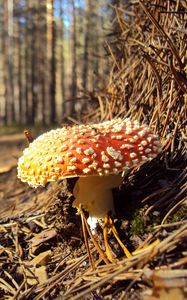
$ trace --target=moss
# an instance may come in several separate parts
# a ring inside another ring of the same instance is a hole
[[[133,219],[131,225],[131,233],[133,236],[136,235],[141,235],[145,233],[146,221],[144,216],[143,215],[141,210],[136,210],[134,214],[133,215]]]
[[[157,211],[153,211],[153,212],[150,217],[151,228],[154,226],[158,225],[159,223],[160,225],[160,213]]]
[[[174,214],[170,216],[169,221],[169,222],[174,223],[172,222],[177,222],[182,221],[185,217],[186,219],[187,211],[187,205],[185,205],[181,206],[175,213],[172,213]]]
[[[152,232],[154,226],[160,224],[160,215],[158,211],[154,211],[150,216],[146,216],[145,213],[145,209],[146,211],[147,207],[145,207],[140,210],[136,210],[133,216],[131,224],[131,232],[132,236],[137,235],[137,236],[141,236],[146,233]]]

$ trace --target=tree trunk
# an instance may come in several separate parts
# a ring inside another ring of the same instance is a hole
[[[64,108],[65,94],[65,79],[64,81],[65,75],[64,58],[64,49],[63,45],[64,39],[64,23],[63,19],[64,15],[63,8],[63,0],[60,0],[59,6],[60,4],[60,11],[59,30],[60,38],[59,36],[60,44],[60,82],[61,92],[62,110],[62,120],[64,117],[64,113],[65,113],[63,109]]]
[[[6,123],[6,99],[5,90],[6,92],[5,78],[4,74],[5,70],[4,67],[5,67],[4,63],[5,59],[5,45],[4,28],[4,12],[5,10],[4,3],[0,2],[0,9],[2,13],[1,12],[0,25],[0,125],[5,125]]]
[[[74,101],[77,94],[77,66],[76,47],[76,22],[75,5],[74,0],[71,0],[72,15],[72,19],[70,27],[70,37],[71,53],[72,61],[71,78],[72,82],[71,80],[70,90],[71,100],[67,103],[66,104],[66,116],[73,116],[75,111]]]
[[[51,60],[51,81],[50,88],[51,102],[50,100],[51,114],[50,123],[55,123],[56,119],[56,87],[55,89],[56,83],[56,58],[55,54],[56,40],[56,26],[54,18],[54,4],[53,0],[51,0],[52,9],[51,14],[52,21],[51,26],[51,47],[52,51]]]
[[[13,86],[13,0],[8,0],[4,2],[5,6],[5,37],[4,35],[5,41],[5,70],[6,90],[6,120],[7,124],[11,124],[14,120],[14,95]]]
[[[87,87],[88,79],[89,64],[88,60],[89,54],[89,44],[90,26],[91,8],[91,0],[86,0],[86,13],[85,18],[84,35],[84,48],[83,65],[83,70],[82,74],[83,82],[82,84],[84,89],[88,88]]]
[[[53,4],[54,6],[53,0],[46,0],[46,27],[47,25],[46,32],[46,59],[45,66],[46,64],[45,71],[45,96],[46,104],[45,117],[46,123],[54,123],[56,119],[56,112],[55,91],[55,78],[56,74],[55,65],[55,27],[54,18],[53,14],[54,10]]]
[[[26,16],[25,35],[25,55],[26,75],[26,113],[27,123],[32,124],[34,123],[33,104],[34,105],[33,101],[32,86],[32,39],[33,27],[32,18],[30,12],[32,12],[33,8],[32,7],[32,0],[27,0],[26,3]]]

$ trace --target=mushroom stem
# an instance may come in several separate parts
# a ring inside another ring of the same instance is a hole
[[[110,212],[114,214],[114,207],[112,189],[121,185],[123,180],[121,175],[112,175],[105,176],[97,176],[83,177],[79,178],[75,185],[73,192],[74,196],[75,196],[74,207],[78,208],[81,203],[83,208],[89,212],[90,217],[100,218],[104,219],[107,215]]]

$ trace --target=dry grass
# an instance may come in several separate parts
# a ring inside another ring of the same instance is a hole
[[[130,117],[149,124],[160,136],[164,144],[170,139],[172,143],[172,151],[176,148],[179,150],[184,149],[184,144],[186,140],[186,136],[185,130],[187,111],[187,71],[186,60],[187,46],[186,42],[187,34],[186,26],[187,16],[187,7],[185,1],[169,1],[164,4],[159,1],[143,1],[129,1],[128,10],[124,9],[116,9],[116,13],[118,25],[116,29],[117,32],[108,46],[108,51],[111,56],[113,65],[109,83],[103,93],[98,95],[99,109],[89,115],[94,121],[97,117],[102,120],[109,119],[116,117]]]

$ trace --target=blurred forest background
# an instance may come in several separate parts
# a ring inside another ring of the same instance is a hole
[[[86,0],[0,0],[0,125],[31,124],[50,124],[63,121],[70,117],[80,118],[82,112],[87,105],[86,92],[92,93],[94,87],[101,88],[109,71],[107,43],[107,36],[109,37],[111,30],[115,25],[113,21],[115,13],[114,5],[121,6],[120,1],[108,0],[100,0],[96,1]]]

